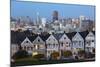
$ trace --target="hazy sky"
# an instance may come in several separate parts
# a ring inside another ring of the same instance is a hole
[[[80,5],[66,4],[60,4],[50,3],[46,3],[32,2],[27,2],[15,1],[11,1],[11,16],[13,17],[28,16],[29,16],[34,19],[36,18],[36,13],[39,12],[40,16],[40,17],[44,17],[48,19],[51,19],[52,17],[52,13],[55,9],[56,10],[59,12],[59,17],[63,18],[61,17],[66,18],[64,17],[69,18],[67,17],[75,18],[79,17],[81,15],[85,15],[83,16],[89,17],[93,19],[94,19],[95,15],[95,7],[94,6],[84,5]]]

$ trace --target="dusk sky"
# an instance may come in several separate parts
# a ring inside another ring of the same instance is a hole
[[[59,13],[59,17],[62,18],[69,18],[67,17],[73,18],[77,18],[81,15],[88,17],[92,19],[96,18],[95,17],[95,6],[85,5],[80,5],[66,4],[60,4],[50,3],[46,3],[32,2],[26,2],[22,1],[24,2],[18,1],[11,1],[11,16],[14,17],[28,16],[32,18],[32,19],[36,19],[36,13],[39,12],[40,17],[44,17],[48,19],[51,19],[52,18],[52,14],[54,10],[58,11]]]

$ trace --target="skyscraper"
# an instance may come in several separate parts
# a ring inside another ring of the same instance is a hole
[[[37,18],[36,16],[36,24],[39,25],[41,24],[40,17],[40,15],[38,11],[36,14]]]
[[[53,15],[51,16],[53,16],[52,21],[53,19],[53,22],[57,20],[58,20],[58,11],[54,10],[56,11],[53,11]]]

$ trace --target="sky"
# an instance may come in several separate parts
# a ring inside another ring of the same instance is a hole
[[[52,15],[53,11],[56,11],[54,10],[58,11],[60,19],[61,18],[70,18],[68,17],[73,18],[78,18],[80,15],[88,17],[91,19],[95,19],[95,6],[86,5],[82,5],[68,4],[64,4],[50,3],[46,3],[34,2],[30,2],[18,1],[14,1],[12,0],[11,3],[11,17],[15,17],[13,18],[20,17],[24,17],[28,16],[32,18],[32,19],[36,19],[37,13],[38,12],[39,12],[39,16],[42,18],[43,16],[43,18],[52,19]]]

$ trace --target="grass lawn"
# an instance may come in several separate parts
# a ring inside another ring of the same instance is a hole
[[[31,58],[25,58],[21,59],[17,59],[14,63],[11,63],[11,66],[22,66],[33,65],[37,65],[50,64],[55,64],[62,63],[66,63],[79,62],[91,61],[95,61],[93,60],[38,60]]]

